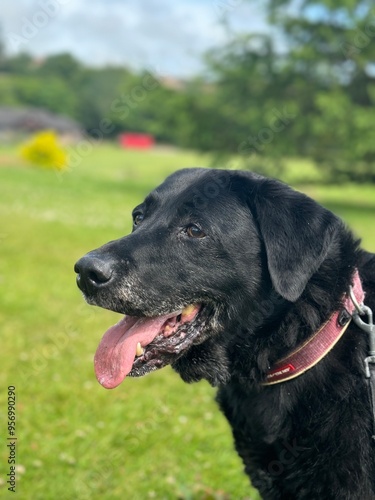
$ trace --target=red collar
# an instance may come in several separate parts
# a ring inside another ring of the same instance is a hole
[[[334,346],[343,335],[351,321],[351,316],[355,309],[355,307],[348,293],[343,296],[343,308],[334,312],[327,322],[309,339],[290,354],[278,362],[267,372],[266,379],[263,385],[271,385],[283,382],[299,376],[318,363]],[[356,269],[353,278],[353,292],[357,302],[361,304],[364,298],[364,293],[358,271]],[[343,325],[341,320],[343,311],[345,311],[351,315]]]

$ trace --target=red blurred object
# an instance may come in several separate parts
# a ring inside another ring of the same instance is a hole
[[[155,143],[155,140],[153,136],[149,134],[137,133],[124,133],[119,136],[120,145],[124,148],[137,149],[149,149],[153,147]]]

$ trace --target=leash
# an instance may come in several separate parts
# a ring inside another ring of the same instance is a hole
[[[372,433],[372,440],[375,445],[375,326],[373,322],[373,313],[370,307],[363,304],[364,303],[359,304],[353,292],[352,286],[349,290],[350,297],[355,307],[355,310],[352,315],[354,323],[361,329],[369,335],[369,355],[364,360],[365,370],[365,374],[369,395],[373,418]],[[359,316],[367,315],[367,322],[363,321]]]

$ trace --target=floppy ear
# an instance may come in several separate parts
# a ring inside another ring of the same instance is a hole
[[[341,222],[336,216],[305,195],[295,191],[280,182],[268,179],[254,179],[256,185],[252,189],[252,201],[254,214],[264,243],[267,256],[269,271],[274,288],[281,296],[293,303],[299,298],[311,277],[318,269],[326,257],[334,238],[335,233]]]

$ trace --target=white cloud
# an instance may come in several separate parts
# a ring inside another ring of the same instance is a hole
[[[179,1],[167,0],[40,0],[36,2],[32,0],[2,0],[1,21],[7,47],[10,52],[27,51],[37,56],[68,51],[86,63],[98,65],[110,63],[125,64],[136,68],[147,67],[156,68],[159,73],[186,76],[201,70],[201,56],[208,49],[224,43],[227,37],[225,27],[217,21],[221,12],[226,11],[234,29],[258,32],[267,29],[260,2],[247,2],[243,0],[183,0]],[[15,36],[23,37],[24,41],[17,40]],[[47,5],[54,14],[49,15]]]

